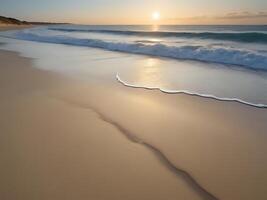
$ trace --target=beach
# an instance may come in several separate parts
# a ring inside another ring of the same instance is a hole
[[[187,94],[168,94],[155,89],[129,88],[114,78],[110,82],[96,78],[79,78],[50,70],[44,70],[37,66],[37,60],[12,51],[0,50],[0,80],[1,90],[0,107],[1,111],[0,120],[1,163],[0,198],[4,200],[13,199],[126,199],[214,199],[237,200],[266,199],[267,169],[267,133],[267,109],[232,101],[224,101]],[[100,66],[88,72],[94,72],[94,77],[104,73],[100,67],[113,61],[102,59],[101,64],[86,60],[86,66]],[[93,49],[92,54],[110,56],[108,52]],[[125,64],[119,60],[116,65]],[[53,65],[47,61],[47,66]],[[73,53],[77,50],[69,49]]]
[[[13,30],[23,29],[33,27],[32,25],[20,25],[6,24],[1,24],[0,22],[0,31]]]

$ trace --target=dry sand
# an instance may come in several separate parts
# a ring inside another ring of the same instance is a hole
[[[1,113],[0,118],[1,133],[0,138],[0,164],[0,200],[21,199],[50,199],[61,200],[72,199],[176,199],[202,199],[198,193],[190,188],[183,179],[177,176],[158,160],[158,157],[144,146],[132,142],[120,132],[117,127],[103,120],[94,111],[73,106],[48,95],[48,91],[57,93],[71,83],[54,75],[31,68],[31,63],[29,59],[19,57],[16,53],[0,51],[0,57],[1,63],[0,67],[1,75],[0,82],[1,88],[0,109]]]
[[[250,200],[252,199],[263,200],[267,199],[266,187],[267,183],[267,110],[247,106],[237,103],[222,102],[185,95],[167,95],[160,92],[128,88],[118,83],[116,86],[70,80],[50,72],[41,71],[32,67],[31,59],[21,57],[15,53],[0,51],[0,86],[1,90],[0,107],[0,155],[0,200],[17,199],[43,199],[47,200],[72,199],[171,199],[191,200],[198,199]]]
[[[33,25],[21,25],[7,24],[1,24],[0,22],[0,31],[12,30],[23,29],[33,27]]]

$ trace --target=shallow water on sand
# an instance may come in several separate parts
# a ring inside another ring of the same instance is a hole
[[[36,62],[37,66],[44,69],[57,71],[63,73],[82,79],[94,79],[114,83],[117,74],[126,85],[147,88],[157,88],[166,92],[177,93],[181,92],[223,100],[232,100],[242,102],[254,106],[263,107],[267,105],[267,72],[251,70],[235,66],[226,65],[185,60],[176,60],[147,56],[136,55],[109,51],[99,49],[79,47],[65,45],[41,43],[1,38],[2,42],[8,43],[0,48],[19,51],[26,56],[37,58]]]

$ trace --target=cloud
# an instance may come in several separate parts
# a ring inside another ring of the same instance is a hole
[[[261,12],[253,13],[245,11],[241,12],[232,12],[227,14],[223,16],[215,16],[215,19],[250,19],[254,18],[252,19],[259,18],[267,18],[267,12]]]
[[[262,19],[267,20],[267,11],[255,12],[241,11],[243,12],[232,12],[222,15],[205,15],[188,17],[184,17],[170,18],[165,20],[172,21],[188,21],[192,22],[196,21],[219,21],[228,20],[232,21],[249,20],[253,20]]]

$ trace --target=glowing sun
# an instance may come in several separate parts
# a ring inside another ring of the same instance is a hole
[[[160,18],[160,13],[157,11],[156,11],[152,13],[152,19],[155,20],[159,20]]]

